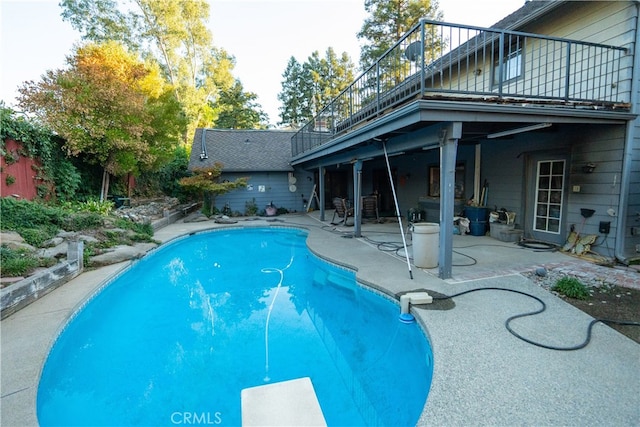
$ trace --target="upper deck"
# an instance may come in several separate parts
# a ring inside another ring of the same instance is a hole
[[[630,111],[631,101],[631,55],[622,47],[521,32],[460,25],[423,19],[292,137],[292,154],[294,158],[329,143],[333,139],[415,100],[461,101],[482,104],[522,104],[597,111],[606,110]]]

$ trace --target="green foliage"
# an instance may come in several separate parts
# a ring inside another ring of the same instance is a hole
[[[245,203],[245,215],[249,216],[253,216],[257,214],[259,210],[255,198],[251,199],[253,200],[247,201]]]
[[[5,139],[12,139],[21,143],[24,151],[23,156],[39,159],[43,166],[38,172],[39,178],[45,182],[38,186],[38,196],[44,199],[50,196],[51,189],[55,188],[57,199],[62,200],[69,200],[73,198],[80,184],[80,176],[77,170],[61,150],[62,140],[53,134],[50,130],[23,116],[17,116],[13,110],[5,107],[4,103],[0,102],[0,151],[5,152]],[[18,153],[10,154],[17,160]]]
[[[27,111],[32,113],[65,139],[65,148],[73,155],[84,154],[87,161],[103,166],[112,175],[122,175],[152,165],[171,142],[161,130],[152,128],[152,116],[148,106],[168,89],[161,79],[157,67],[147,66],[117,43],[110,42],[101,45],[91,44],[78,47],[74,55],[67,58],[69,67],[63,70],[49,71],[37,83],[29,82],[19,89],[20,95],[18,99],[20,106]]]
[[[220,91],[233,86],[232,69],[234,65],[234,59],[223,50],[212,46],[212,37],[207,23],[211,5],[205,0],[173,1],[139,0],[124,3],[111,0],[61,0],[62,18],[70,23],[79,32],[84,40],[102,43],[109,40],[116,41],[127,47],[130,52],[137,52],[149,62],[157,63],[162,72],[162,76],[172,90],[172,94],[180,105],[180,114],[171,116],[185,119],[186,129],[180,136],[183,144],[188,144],[197,126],[211,126],[214,114],[208,101],[217,97]]]
[[[438,0],[410,0],[406,1],[392,0],[366,0],[365,9],[369,15],[365,20],[357,36],[364,41],[361,48],[360,67],[364,72],[395,43],[423,17],[434,20],[443,20],[443,13],[438,10]]]
[[[234,189],[247,186],[247,178],[239,178],[234,181],[228,181],[220,182],[219,179],[222,173],[223,165],[217,161],[213,166],[201,168],[195,168],[192,175],[179,180],[179,184],[186,190],[202,194],[209,193],[214,196],[226,193]]]
[[[183,178],[191,175],[188,169],[189,155],[185,147],[180,146],[175,148],[172,157],[158,171],[148,171],[141,174],[136,181],[135,193],[138,195],[153,196],[161,194],[178,198],[181,202],[185,202],[191,198],[191,194],[187,192],[179,185],[178,181]]]
[[[104,218],[102,214],[97,212],[89,212],[85,211],[71,214],[66,219],[63,228],[68,231],[78,231],[99,228],[104,225]]]
[[[57,226],[49,224],[43,224],[39,227],[27,228],[23,228],[16,230],[25,241],[29,244],[35,247],[39,247],[46,241],[56,236],[59,230]]]
[[[9,186],[15,183],[16,179],[13,175],[7,174],[5,178],[5,182],[7,186]]]
[[[148,223],[137,223],[124,218],[118,218],[115,223],[116,227],[128,230],[133,230],[136,234],[145,235],[149,237],[152,237],[154,233],[152,225]]]
[[[305,88],[300,86],[304,81],[302,66],[292,55],[283,74],[283,80],[281,84],[282,90],[278,95],[278,99],[281,103],[280,112],[280,120],[279,124],[288,126],[295,129],[302,127],[306,121],[310,120],[313,116],[310,105],[312,97],[312,93],[306,93]]]
[[[27,250],[12,250],[3,245],[0,249],[0,264],[1,274],[4,276],[13,277],[25,275],[28,271],[38,266],[39,264],[38,260],[31,255]]]
[[[112,211],[114,207],[114,203],[111,201],[101,201],[94,199],[90,199],[83,202],[66,202],[61,204],[62,208],[70,212],[79,213],[77,212],[97,213],[101,215],[107,215]]]
[[[61,202],[72,200],[74,199],[77,191],[82,183],[80,174],[77,168],[67,159],[62,156],[62,150],[60,150],[57,155],[54,156],[56,166],[53,171],[53,178],[57,200]]]
[[[0,246],[0,274],[4,277],[12,277],[23,276],[35,268],[40,267],[49,267],[55,263],[54,259],[39,258],[29,251],[24,249],[11,249],[4,245]]]
[[[231,88],[222,91],[218,100],[212,104],[212,108],[216,111],[218,117],[215,121],[215,127],[221,129],[266,129],[268,121],[268,115],[262,110],[260,105],[256,103],[257,95],[251,92],[245,92],[240,81],[236,80],[234,84]]]
[[[588,289],[581,281],[574,277],[566,276],[562,278],[557,280],[555,284],[551,289],[570,298],[585,300],[591,297],[591,295]]]
[[[43,224],[47,224],[55,227],[59,226],[64,222],[65,212],[61,208],[40,203],[31,202],[26,200],[19,200],[4,197],[6,198],[0,198],[0,210],[2,214],[1,228],[5,230],[14,230],[20,232],[20,230],[30,228],[38,228]]]
[[[346,51],[339,58],[330,46],[322,58],[317,50],[310,55],[305,63],[301,64],[293,57],[291,57],[283,74],[282,91],[277,95],[282,105],[280,109],[280,123],[297,129],[310,120],[354,80],[354,66]]]

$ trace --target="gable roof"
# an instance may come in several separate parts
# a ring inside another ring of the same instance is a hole
[[[223,163],[223,172],[249,172],[294,171],[290,164],[291,154],[291,138],[295,131],[269,130],[230,130],[198,128],[195,132],[189,164],[189,169],[212,166],[217,162]]]
[[[523,6],[491,26],[490,28],[508,30],[518,30],[524,26],[550,11],[566,2],[563,0],[526,0]]]

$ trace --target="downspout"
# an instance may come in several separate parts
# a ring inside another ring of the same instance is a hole
[[[617,214],[619,219],[618,225],[616,229],[616,238],[614,251],[614,255],[617,260],[625,264],[627,263],[627,259],[624,248],[628,210],[627,207],[631,173],[632,159],[632,149],[635,136],[635,121],[638,119],[633,119],[628,121],[625,134],[625,145],[623,155],[622,170],[620,184],[620,193],[618,210]],[[631,112],[636,115],[638,114],[638,81],[640,78],[640,55],[638,55],[638,48],[640,41],[640,34],[639,30],[640,20],[640,2],[635,1],[636,9],[636,23],[633,55],[634,55],[630,98],[631,104]]]

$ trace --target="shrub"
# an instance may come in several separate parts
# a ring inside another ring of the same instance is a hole
[[[581,281],[574,277],[564,277],[557,280],[555,284],[551,289],[570,298],[585,300],[591,297],[591,295],[588,289]]]
[[[41,259],[37,257],[32,253],[24,249],[18,250],[11,249],[5,246],[0,246],[0,255],[1,275],[4,277],[12,277],[23,276],[36,267],[49,267],[55,263],[55,259]]]
[[[64,227],[66,230],[73,231],[78,231],[102,227],[104,224],[104,220],[103,216],[99,213],[95,212],[80,212],[69,215],[65,222]]]
[[[44,224],[60,226],[66,216],[65,212],[60,208],[40,203],[32,202],[25,200],[20,200],[5,197],[0,199],[0,209],[2,213],[2,229],[14,230],[19,232],[25,228],[38,228]]]
[[[65,210],[72,212],[92,212],[97,213],[103,215],[107,215],[112,211],[114,207],[114,203],[111,201],[100,201],[93,199],[82,202],[66,202],[62,204]]]
[[[40,247],[44,242],[52,238],[57,234],[58,230],[57,226],[47,225],[43,225],[42,227],[34,228],[23,228],[18,231],[21,237],[29,244],[36,247]]]
[[[154,233],[152,225],[148,223],[138,223],[128,220],[124,218],[118,218],[115,222],[116,227],[124,229],[131,230],[138,234],[148,235],[149,236],[153,236]]]
[[[245,215],[248,216],[253,216],[257,214],[258,212],[258,207],[255,198],[251,199],[253,200],[247,201],[245,203]]]

